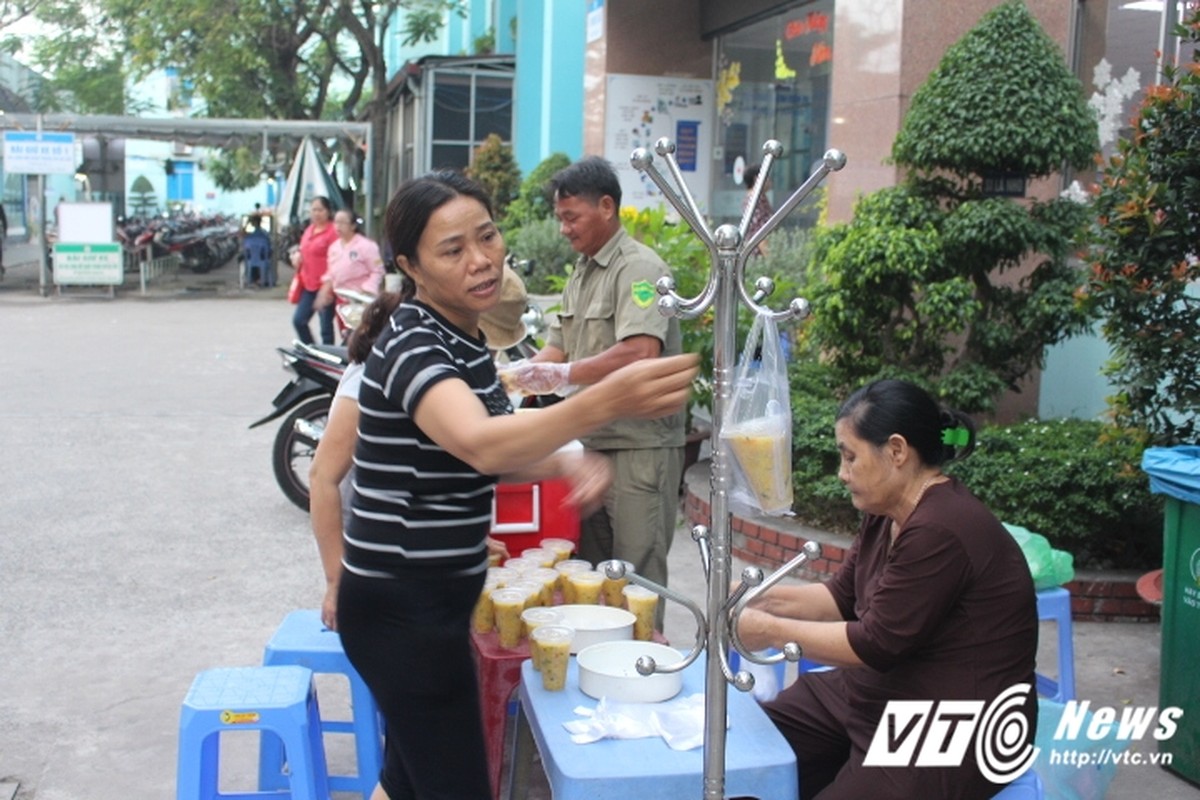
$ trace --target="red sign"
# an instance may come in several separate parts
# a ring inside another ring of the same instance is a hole
[[[827,33],[829,29],[829,17],[826,13],[811,11],[802,19],[792,20],[786,23],[784,37],[789,40],[812,33]]]

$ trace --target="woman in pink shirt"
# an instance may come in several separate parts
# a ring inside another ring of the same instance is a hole
[[[338,235],[332,221],[333,211],[328,197],[318,196],[313,198],[310,207],[311,222],[302,234],[297,255],[293,256],[293,265],[298,271],[302,291],[293,316],[293,324],[300,341],[310,344],[314,341],[308,323],[316,309],[316,301],[324,276],[328,270],[327,256],[330,245],[337,239]],[[320,310],[319,318],[322,343],[334,344],[333,317],[333,307],[329,306]]]
[[[384,268],[378,246],[360,232],[359,221],[351,209],[340,209],[334,215],[334,224],[338,237],[329,247],[327,257],[328,268],[322,279],[322,285],[315,307],[323,309],[334,301],[333,289],[350,289],[374,295],[379,293],[384,273]]]

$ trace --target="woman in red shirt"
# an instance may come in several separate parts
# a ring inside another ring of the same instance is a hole
[[[327,255],[329,247],[338,237],[333,221],[333,210],[329,200],[323,196],[313,197],[310,207],[310,223],[302,234],[297,255],[293,256],[293,265],[298,271],[302,291],[293,316],[293,324],[300,341],[310,345],[314,340],[308,324],[315,311],[315,302],[322,284],[322,279],[328,270]],[[324,344],[334,344],[333,307],[328,306],[319,312],[321,339]]]

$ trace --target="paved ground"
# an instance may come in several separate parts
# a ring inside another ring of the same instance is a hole
[[[179,704],[195,673],[208,667],[258,663],[264,643],[287,611],[318,604],[323,586],[306,516],[289,503],[274,484],[269,454],[274,427],[247,430],[287,379],[273,348],[291,340],[290,310],[279,289],[264,293],[230,289],[232,270],[160,280],[144,298],[133,284],[112,299],[84,290],[40,298],[35,270],[19,265],[20,246],[8,246],[5,262],[11,266],[0,288],[0,437],[6,456],[0,464],[0,712],[0,800],[161,800],[173,796]],[[1157,705],[1159,631],[1156,625],[1077,624],[1075,642],[1080,693],[1098,706]],[[1199,798],[1200,790],[1153,766],[1127,766],[1118,771],[1109,798]],[[694,545],[682,534],[672,555],[672,586],[702,603],[706,591]],[[680,645],[692,641],[691,616],[671,607],[666,633]],[[231,780],[251,774],[253,747],[232,748]],[[349,748],[336,748],[334,764],[348,762]]]

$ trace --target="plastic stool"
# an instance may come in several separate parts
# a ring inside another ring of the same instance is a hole
[[[1044,800],[1044,784],[1036,772],[1031,768],[1010,783],[998,793],[993,796],[993,800]]]
[[[352,720],[320,720],[320,730],[324,733],[354,734],[357,768],[357,775],[330,774],[328,783],[332,790],[361,793],[364,800],[368,800],[378,781],[383,759],[382,729],[377,708],[368,688],[346,657],[338,633],[325,627],[321,621],[319,611],[306,609],[289,612],[266,646],[263,659],[264,665],[296,664],[319,674],[342,674],[349,680]],[[265,737],[260,749],[259,772],[259,787],[263,789],[278,788],[284,784],[283,755],[277,742]]]
[[[1076,698],[1074,672],[1073,637],[1070,594],[1066,589],[1058,587],[1037,591],[1038,620],[1055,620],[1057,629],[1057,639],[1058,679],[1053,680],[1039,673],[1035,675],[1039,694],[1062,704]]]
[[[211,669],[198,674],[184,700],[181,713],[177,773],[177,800],[213,800],[218,797],[242,800],[267,796],[295,800],[329,800],[329,788],[323,748],[320,741],[319,712],[312,684],[312,670],[297,666]],[[290,769],[283,791],[221,794],[219,790],[220,732],[256,730],[265,732],[261,739],[282,743]]]

